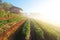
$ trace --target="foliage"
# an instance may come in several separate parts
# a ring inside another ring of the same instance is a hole
[[[36,22],[40,25],[42,29],[46,31],[49,35],[50,36],[55,38],[58,39],[57,37],[59,37],[60,39],[60,33],[57,33],[56,30],[55,30],[52,28],[53,26],[43,22],[38,20],[38,22],[36,19]],[[52,26],[52,27],[51,28],[51,26]]]
[[[1,10],[0,12],[0,16],[3,17],[7,17],[8,13],[6,13],[6,12]]]
[[[30,20],[27,20],[27,21],[24,25],[22,29],[22,34],[26,37],[24,38],[29,39],[30,33]]]
[[[37,35],[37,37],[41,38],[40,37],[43,39],[44,39],[44,33],[42,29],[40,27],[36,22],[37,21],[33,20],[32,21],[34,25],[34,28]]]
[[[0,0],[0,5],[2,5],[2,0]]]
[[[10,18],[12,19],[4,20],[0,20],[0,27],[1,27],[6,24],[9,23],[14,22],[18,22],[24,18]]]
[[[13,6],[13,5],[6,2],[3,3],[3,9],[4,7],[5,11],[9,11],[9,8]]]

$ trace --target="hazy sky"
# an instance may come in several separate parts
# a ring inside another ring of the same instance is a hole
[[[38,14],[39,18],[38,16],[37,18],[44,21],[55,25],[59,25],[60,27],[60,0],[2,0],[8,2],[16,6],[23,8],[24,12],[40,12],[38,13],[36,14],[36,17],[37,15]],[[30,15],[32,15],[31,13]]]
[[[36,12],[37,11],[38,13],[42,6],[43,7],[44,6],[47,1],[48,0],[4,0],[2,1],[8,2],[16,6],[23,8],[24,11],[27,12]]]

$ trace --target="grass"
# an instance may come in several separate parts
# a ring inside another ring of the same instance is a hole
[[[30,36],[30,20],[28,19],[26,23],[24,25],[22,29],[22,34],[26,37],[24,38],[28,40]]]
[[[35,21],[41,26],[42,30],[43,29],[52,37],[54,37],[58,40],[60,40],[60,34],[58,33],[52,28],[53,26],[43,22],[38,20]]]
[[[15,22],[16,23],[17,23],[24,19],[24,17],[20,17],[22,18],[14,18],[7,20],[0,20],[0,32],[1,34],[4,30],[5,31],[9,29],[8,26],[9,26],[13,26]],[[6,24],[8,25],[7,27]]]
[[[0,17],[1,19],[4,18],[7,20],[0,20],[0,27],[1,27],[6,24],[8,23],[15,22],[15,21],[18,22],[23,18],[24,18],[23,15],[19,14],[18,14],[7,12],[0,10]],[[13,18],[10,18],[11,17]]]
[[[25,17],[20,17],[22,18],[14,18],[6,20],[0,20],[0,26],[2,26],[8,23],[15,22],[15,21],[18,22]]]
[[[17,23],[24,19],[24,16],[20,14],[18,14],[7,12],[0,10],[0,34],[2,30],[3,31],[4,31],[8,29],[8,27],[9,26],[13,26],[15,22],[16,23]],[[7,26],[6,25],[6,24],[9,25]],[[3,19],[3,20],[2,21],[2,19]]]
[[[44,32],[43,31],[39,26],[33,19],[32,21],[34,25],[34,28],[38,38],[40,38],[44,39]]]

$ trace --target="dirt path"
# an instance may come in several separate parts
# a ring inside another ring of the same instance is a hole
[[[12,35],[10,36],[9,40],[25,40],[25,38],[23,34],[22,35],[22,30],[21,32],[23,25],[24,27],[25,21],[20,28]]]
[[[33,23],[30,21],[31,32],[30,35],[30,40],[37,40],[37,39],[34,27]]]
[[[20,28],[20,27],[26,20],[27,19],[23,19],[23,20],[13,26],[8,30],[7,31],[2,33],[0,36],[0,40],[7,40],[9,36],[14,34],[15,31],[19,28]]]

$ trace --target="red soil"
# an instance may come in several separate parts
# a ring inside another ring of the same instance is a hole
[[[14,34],[15,31],[27,20],[25,19],[22,20],[22,21],[16,24],[6,31],[1,34],[0,36],[0,40],[7,40],[7,39],[10,35]]]

